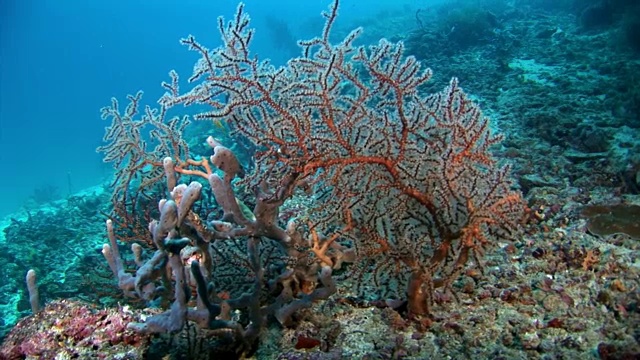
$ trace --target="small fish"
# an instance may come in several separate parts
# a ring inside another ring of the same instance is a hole
[[[215,119],[211,122],[213,122],[214,127],[218,128],[217,129],[226,133],[228,130],[225,124],[222,120],[218,119]]]
[[[215,131],[222,137],[229,137],[229,130],[228,126],[224,120],[216,119],[215,118],[212,122],[214,126]]]
[[[243,201],[236,197],[235,199],[242,213],[245,218],[251,221],[255,221],[257,219],[256,218],[252,211]]]

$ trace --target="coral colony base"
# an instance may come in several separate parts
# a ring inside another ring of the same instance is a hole
[[[200,56],[183,92],[178,74],[172,71],[158,109],[141,106],[142,92],[130,97],[124,112],[115,98],[101,113],[110,123],[100,150],[115,169],[103,254],[122,294],[118,306],[102,309],[71,300],[55,300],[41,310],[35,271],[29,270],[26,279],[34,315],[18,323],[0,349],[0,359],[73,357],[209,359],[218,358],[438,358],[450,346],[449,357],[472,357],[482,342],[501,345],[482,354],[486,358],[524,357],[543,352],[539,331],[588,333],[586,324],[570,314],[576,306],[576,293],[555,282],[569,280],[545,274],[536,261],[566,265],[579,258],[583,272],[595,267],[600,253],[574,254],[570,244],[554,255],[539,247],[528,252],[533,264],[523,270],[515,244],[534,241],[530,229],[545,218],[547,209],[527,207],[512,178],[510,165],[496,159],[492,153],[503,140],[453,78],[442,92],[423,94],[432,73],[412,56],[404,56],[404,45],[383,40],[370,47],[353,45],[362,29],[353,30],[337,44],[329,41],[340,4],[336,0],[324,15],[325,26],[320,36],[300,43],[302,54],[278,69],[249,52],[253,33],[241,3],[233,20],[217,22],[224,44],[210,50],[190,36],[181,42]],[[193,144],[188,135],[202,124],[185,117],[169,118],[169,113],[193,106],[204,110],[192,118],[212,121],[223,136],[206,138],[207,147]],[[596,294],[602,305],[637,320],[609,291]],[[637,353],[637,343],[625,353],[614,345],[601,343],[594,352],[603,357]],[[518,271],[535,272],[535,280],[516,282]],[[507,317],[509,337],[491,325]],[[624,280],[618,280],[615,292],[628,292]],[[271,337],[290,344],[284,351]],[[129,243],[131,252],[122,250],[121,243]],[[575,337],[573,349],[583,346]],[[391,339],[384,329],[397,333]]]

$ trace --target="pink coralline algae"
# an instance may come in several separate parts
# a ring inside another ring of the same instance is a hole
[[[125,329],[128,323],[136,320],[133,315],[124,308],[112,309],[98,309],[80,302],[65,300],[49,303],[46,308],[34,315],[21,320],[6,338],[0,349],[0,359],[22,359],[26,357],[47,358],[56,358],[60,356],[80,356],[89,353],[98,358],[113,358],[117,354],[133,356],[140,350],[139,345],[146,342],[144,338],[132,331]]]

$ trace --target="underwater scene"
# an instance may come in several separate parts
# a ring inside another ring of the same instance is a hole
[[[1,3],[0,152],[4,169],[0,218],[0,359],[640,359],[640,3],[636,0],[288,0],[80,1],[26,0]]]

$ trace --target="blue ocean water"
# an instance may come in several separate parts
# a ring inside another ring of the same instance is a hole
[[[151,104],[164,92],[159,83],[168,79],[167,73],[173,68],[185,76],[189,74],[198,56],[179,44],[179,39],[191,33],[212,48],[220,43],[216,20],[218,16],[231,17],[237,6],[236,0],[214,1],[198,0],[176,1],[163,0],[150,2],[138,0],[93,1],[7,0],[0,3],[0,79],[0,160],[5,170],[0,179],[1,194],[0,216],[16,211],[35,197],[38,201],[64,197],[85,187],[98,184],[110,174],[109,166],[102,163],[101,156],[94,151],[101,143],[106,123],[100,120],[99,108],[109,105],[111,96],[121,99],[141,89],[145,91],[145,100]],[[276,64],[286,61],[291,55],[291,45],[277,42],[277,24],[286,24],[296,39],[315,36],[323,24],[319,13],[326,9],[330,1],[253,1],[245,2],[257,32],[253,48],[262,58],[270,58]],[[348,23],[357,17],[365,17],[387,6],[399,6],[399,2],[347,0],[343,2],[339,22]]]

